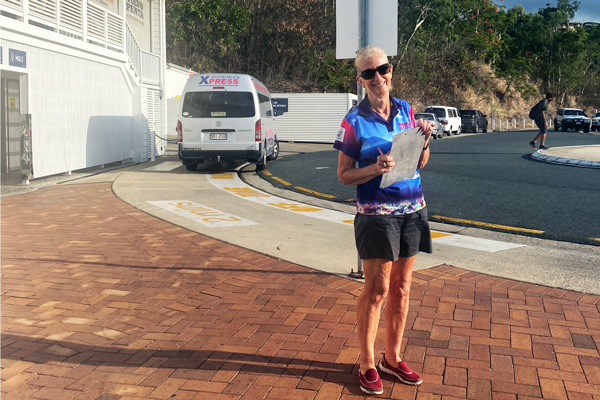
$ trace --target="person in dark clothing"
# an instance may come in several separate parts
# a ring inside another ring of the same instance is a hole
[[[540,131],[533,140],[529,143],[531,147],[536,148],[535,144],[538,139],[540,140],[539,150],[548,149],[545,145],[544,146],[548,128],[548,107],[549,103],[553,100],[553,93],[547,93],[545,98],[541,100],[532,110],[535,115],[530,115],[534,120],[536,124]]]

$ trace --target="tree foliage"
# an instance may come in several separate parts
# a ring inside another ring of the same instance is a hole
[[[395,67],[394,84],[407,99],[416,97],[429,101],[450,101],[458,105],[465,103],[461,96],[467,88],[481,94],[490,90],[473,72],[478,65],[488,65],[495,75],[506,82],[505,89],[486,94],[495,97],[501,102],[508,93],[517,92],[526,99],[537,96],[539,92],[552,91],[561,103],[573,98],[583,106],[597,107],[600,100],[600,27],[566,29],[579,7],[579,1],[557,0],[555,6],[548,4],[535,13],[526,13],[522,6],[506,9],[500,0],[398,0],[398,55],[392,58]],[[240,72],[255,75],[276,90],[355,91],[356,83],[352,60],[335,60],[336,29],[335,0],[167,0],[167,35],[169,60],[203,72]]]

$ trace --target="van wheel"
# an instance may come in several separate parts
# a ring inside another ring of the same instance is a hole
[[[198,164],[196,163],[193,163],[189,164],[185,164],[187,170],[190,171],[196,171],[197,169]]]
[[[262,153],[262,158],[261,160],[256,162],[256,169],[257,171],[261,171],[265,169],[267,164],[266,145]]]
[[[274,141],[274,145],[272,154],[267,157],[267,160],[271,161],[277,159],[279,154],[279,144],[276,138]]]

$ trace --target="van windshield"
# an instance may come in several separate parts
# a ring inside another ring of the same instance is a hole
[[[185,94],[183,101],[182,116],[186,118],[240,118],[253,117],[255,113],[253,96],[251,92],[189,92]]]

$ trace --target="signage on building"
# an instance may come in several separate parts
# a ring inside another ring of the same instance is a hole
[[[150,2],[147,0],[126,0],[126,20],[141,50],[148,52],[152,51],[151,47],[150,8]]]
[[[273,111],[274,110],[275,111],[279,110],[283,112],[288,112],[288,98],[272,98]]]
[[[9,65],[17,67],[26,68],[26,52],[9,48],[9,52],[8,56],[9,60]]]

